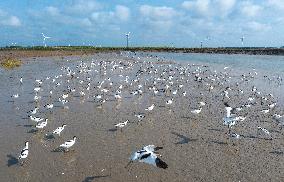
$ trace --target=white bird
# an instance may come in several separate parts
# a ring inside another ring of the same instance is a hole
[[[30,119],[33,121],[37,122],[37,123],[44,120],[44,118],[36,117],[30,116]]]
[[[201,112],[202,108],[200,108],[198,109],[192,110],[191,113],[195,114],[199,114]]]
[[[116,94],[114,95],[115,99],[121,99],[122,97],[118,94]]]
[[[151,106],[145,109],[145,110],[149,111],[153,110],[153,109],[155,105],[153,103]]]
[[[38,92],[42,89],[39,87],[38,87],[34,88],[35,93],[36,92]]]
[[[20,97],[19,96],[19,94],[15,94],[11,97],[16,98]]]
[[[48,119],[44,119],[46,120],[42,122],[37,124],[36,127],[36,128],[43,129],[47,124]]]
[[[62,97],[64,99],[66,99],[68,96],[68,94],[63,94]]]
[[[129,162],[126,167],[131,164],[131,163],[135,161],[142,162],[153,165],[160,168],[165,169],[169,168],[167,167],[169,166],[156,155],[158,155],[156,151],[160,149],[162,149],[162,147],[156,147],[153,145],[149,145],[142,148],[142,149],[138,151],[133,153],[131,157]]]
[[[266,134],[270,136],[270,132],[266,129],[261,127],[257,127],[258,131],[261,131]]]
[[[20,83],[23,84],[23,78],[21,76],[20,81]]]
[[[29,151],[28,148],[28,143],[30,142],[26,141],[25,143],[25,147],[22,149],[18,158],[19,159],[26,159],[28,156]]]
[[[126,126],[129,121],[127,119],[127,121],[116,124],[115,123],[115,127],[124,128],[122,127]]]
[[[166,104],[169,105],[173,103],[173,100],[171,99],[167,101]]]
[[[63,128],[67,125],[65,124],[64,124],[60,127],[56,128],[53,132],[53,134],[56,134],[60,136],[60,133],[65,129]]]
[[[55,106],[52,104],[48,104],[43,107],[46,107],[47,109],[51,109]]]
[[[40,108],[36,107],[34,109],[28,112],[28,113],[32,115],[36,114],[38,109]]]
[[[135,116],[140,120],[144,118],[146,116],[141,114],[136,114]]]
[[[72,140],[69,140],[59,146],[65,149],[67,149],[68,152],[68,149],[74,145],[76,141],[76,138],[78,137],[74,136]]]

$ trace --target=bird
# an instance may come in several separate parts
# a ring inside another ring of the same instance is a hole
[[[15,94],[11,96],[14,98],[18,98],[19,96],[19,94]]]
[[[47,124],[48,119],[46,117],[45,121],[42,122],[37,124],[36,127],[36,128],[43,129]]]
[[[52,104],[48,104],[43,107],[46,107],[48,109],[52,109],[54,105]]]
[[[158,153],[156,151],[163,148],[164,147],[156,147],[153,145],[148,145],[144,147],[136,152],[135,152],[131,155],[129,163],[127,164],[125,168],[127,168],[131,163],[135,161],[142,162],[153,165],[160,168],[165,169],[169,168],[168,167],[168,164],[167,164],[158,157]]]
[[[167,101],[166,104],[169,105],[173,103],[173,99],[171,99]]]
[[[28,146],[29,142],[27,140],[25,143],[25,147],[22,149],[18,158],[19,160],[24,159],[26,159],[27,158],[29,153]]]
[[[153,110],[153,109],[155,105],[153,103],[151,106],[145,109],[145,110],[149,111]]]
[[[21,76],[20,81],[20,83],[23,84],[23,78]]]
[[[44,120],[44,118],[36,117],[34,117],[31,115],[29,116],[31,120],[37,122],[37,123]]]
[[[127,121],[116,124],[115,123],[115,127],[117,127],[121,128],[122,131],[122,128],[126,126],[129,121],[128,119]]]
[[[267,135],[271,137],[271,135],[269,131],[266,129],[262,127],[257,126],[259,127],[257,127],[259,133],[259,131],[260,131]],[[271,138],[271,139],[272,139],[273,138]]]
[[[64,152],[66,148],[67,152],[68,150],[68,149],[74,145],[76,141],[77,137],[75,136],[74,135],[73,139],[69,140],[59,146],[63,148],[64,148]]]
[[[36,107],[34,109],[28,112],[28,113],[32,115],[36,114],[38,109],[40,108]]]
[[[53,134],[56,134],[60,136],[60,133],[65,129],[63,128],[67,125],[65,124],[64,124],[60,127],[56,128],[53,132]]]
[[[201,112],[202,108],[200,108],[198,109],[192,110],[191,113],[195,114],[199,114]]]

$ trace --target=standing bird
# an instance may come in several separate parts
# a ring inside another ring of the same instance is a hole
[[[60,133],[65,129],[63,128],[67,125],[65,124],[64,124],[60,127],[56,128],[53,132],[53,134],[56,134],[60,136]]]
[[[142,162],[153,165],[157,167],[165,169],[168,168],[168,165],[163,161],[159,158],[157,157],[158,153],[156,151],[160,149],[162,149],[162,147],[156,147],[153,145],[149,145],[142,148],[142,149],[138,151],[133,153],[128,164],[125,166],[127,167],[133,162],[137,160],[137,161]]]
[[[21,151],[18,159],[21,160],[22,159],[26,159],[28,156],[29,151],[28,150],[28,141],[26,141],[25,144],[25,146]],[[22,164],[23,166],[23,163]]]
[[[155,105],[153,103],[151,106],[145,109],[145,110],[149,111],[153,110],[153,109]]]
[[[64,148],[64,152],[66,148],[66,151],[68,151],[68,149],[74,145],[77,137],[75,135],[72,140],[69,140],[59,146],[63,148]]]

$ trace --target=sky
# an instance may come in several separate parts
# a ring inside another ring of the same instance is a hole
[[[157,0],[153,1],[147,0],[0,0],[0,46],[6,46],[15,45],[27,46],[44,45],[42,33],[52,38],[46,40],[46,44],[50,46],[63,45],[120,46],[126,46],[126,33],[130,32],[129,42],[130,46],[163,46],[186,47],[200,47],[201,43],[206,47],[277,47],[284,46],[284,0],[168,0]],[[243,45],[240,37],[244,38]]]

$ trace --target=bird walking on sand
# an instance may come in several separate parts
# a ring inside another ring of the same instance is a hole
[[[201,112],[202,108],[200,108],[198,109],[192,110],[191,113],[195,114],[199,114]]]
[[[168,167],[168,165],[157,156],[159,155],[156,151],[163,148],[164,147],[156,147],[153,145],[149,145],[142,148],[142,149],[138,151],[133,153],[128,164],[125,166],[127,167],[133,162],[135,161],[142,162],[153,165],[160,168],[165,169],[169,168]]]
[[[60,136],[60,133],[65,129],[63,128],[67,125],[65,124],[64,124],[60,127],[56,128],[53,132],[53,134],[56,134]]]
[[[153,103],[152,105],[144,110],[149,111],[153,110],[155,105]]]
[[[26,159],[27,158],[29,153],[28,146],[29,142],[27,140],[25,143],[25,147],[22,149],[18,158],[19,160],[24,159]],[[22,164],[23,166],[23,163]]]
[[[66,151],[68,151],[68,149],[74,145],[76,141],[77,137],[75,136],[74,135],[73,139],[69,140],[59,146],[65,149],[64,150],[64,152],[66,148]]]

